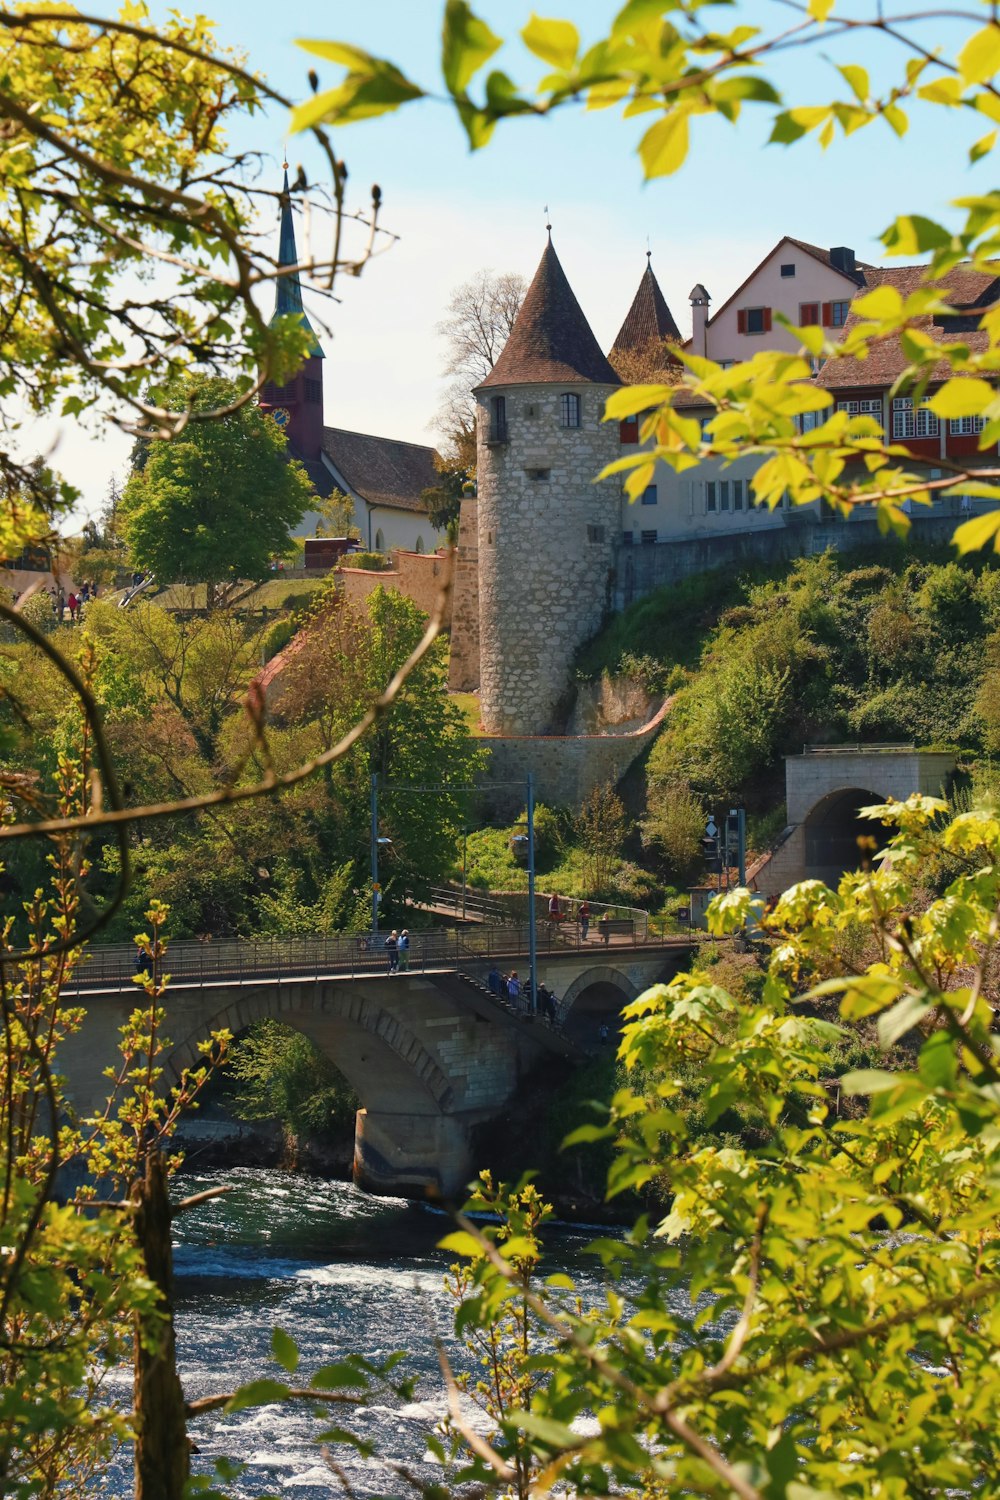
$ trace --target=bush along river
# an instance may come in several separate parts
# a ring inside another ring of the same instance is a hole
[[[216,1457],[225,1455],[248,1465],[241,1477],[226,1487],[235,1498],[277,1493],[294,1500],[340,1489],[313,1438],[330,1425],[343,1425],[375,1444],[376,1456],[367,1460],[345,1445],[334,1451],[358,1496],[399,1492],[402,1486],[384,1460],[402,1461],[430,1477],[435,1471],[425,1457],[425,1435],[445,1415],[446,1403],[434,1342],[440,1335],[459,1368],[469,1362],[453,1341],[454,1306],[442,1283],[454,1256],[435,1247],[452,1226],[447,1216],[424,1205],[366,1195],[350,1184],[265,1168],[237,1167],[183,1175],[184,1195],[226,1183],[233,1190],[193,1209],[176,1220],[175,1269],[178,1356],[186,1397],[194,1401],[260,1378],[286,1378],[271,1355],[271,1329],[281,1327],[297,1343],[302,1361],[296,1379],[306,1383],[312,1370],[354,1353],[378,1362],[397,1350],[408,1350],[407,1370],[419,1376],[413,1401],[403,1406],[387,1394],[357,1408],[335,1408],[326,1422],[318,1421],[302,1402],[258,1407],[231,1414],[209,1412],[192,1423],[195,1474],[211,1474]],[[601,1263],[583,1251],[605,1229],[576,1225],[546,1229],[547,1272],[567,1270],[585,1301],[603,1295]],[[131,1492],[130,1454],[123,1453],[93,1492],[123,1497]],[[130,1395],[131,1370],[118,1374],[123,1401]]]

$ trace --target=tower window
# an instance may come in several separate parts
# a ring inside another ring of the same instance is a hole
[[[562,426],[568,428],[579,428],[581,424],[581,399],[579,395],[574,393],[563,393],[560,397],[560,417]]]
[[[525,471],[529,480],[537,482],[548,481],[550,477],[550,470],[546,468],[530,468]]]
[[[504,443],[508,441],[506,405],[506,399],[502,396],[491,398],[490,405],[490,421],[488,442],[493,443]]]
[[[278,388],[276,394],[278,399],[284,401],[292,401],[296,399],[297,391],[297,382],[293,380],[288,383]]]
[[[313,378],[306,378],[304,381],[304,392],[306,403],[321,404],[323,395],[321,381]]]
[[[588,524],[587,529],[587,538],[589,543],[603,543],[605,539],[605,530],[604,525]]]

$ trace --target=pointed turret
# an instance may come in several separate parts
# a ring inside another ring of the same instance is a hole
[[[631,306],[611,349],[610,354],[612,360],[619,355],[645,353],[653,343],[661,346],[665,342],[681,342],[681,334],[651,268],[651,253],[647,251],[647,263]]]
[[[570,286],[556,254],[550,237],[507,342],[494,367],[478,389],[529,384],[570,384],[587,383],[617,386],[621,383],[602,351]]]
[[[303,306],[302,290],[298,271],[276,277],[276,299],[272,322],[281,316],[298,315],[311,337],[311,347],[301,368],[280,388],[270,379],[264,384],[260,399],[260,408],[271,414],[285,428],[290,454],[307,462],[319,462],[323,443],[323,352]],[[298,259],[287,167],[280,196],[279,267],[297,267]]]

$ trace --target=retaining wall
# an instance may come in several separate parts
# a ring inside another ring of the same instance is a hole
[[[407,597],[429,616],[436,610],[442,588],[448,583],[452,555],[448,550],[427,554],[392,549],[392,568],[385,570],[370,570],[342,567],[335,570],[338,589],[351,604],[362,604],[378,585]],[[443,622],[446,629],[451,624],[451,599],[449,595]]]

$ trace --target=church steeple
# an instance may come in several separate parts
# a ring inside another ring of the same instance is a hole
[[[552,244],[550,232],[540,263],[500,357],[480,388],[510,385],[546,383],[589,383],[615,386],[621,383],[605,357],[571,288]]]
[[[647,251],[647,263],[631,306],[610,352],[612,359],[621,354],[645,354],[653,344],[661,345],[665,342],[681,342],[681,335],[651,267],[651,252]]]
[[[278,276],[276,280],[276,300],[273,318],[297,313],[313,337],[313,347],[310,352],[311,357],[324,358],[323,353],[304,309],[299,275],[297,271],[290,274]],[[279,201],[281,205],[278,262],[279,268],[295,266],[299,264],[291,202],[287,165],[284,170],[283,186]]]
[[[265,383],[260,396],[260,409],[272,414],[285,430],[291,455],[308,462],[319,462],[322,453],[324,426],[323,397],[323,352],[304,308],[300,278],[297,270],[276,277],[276,300],[271,322],[282,316],[297,315],[311,336],[311,346],[301,368],[280,387],[270,380]],[[286,163],[280,198],[280,218],[278,267],[295,267],[299,264]]]

